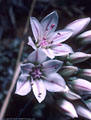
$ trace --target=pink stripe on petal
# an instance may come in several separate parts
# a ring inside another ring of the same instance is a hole
[[[87,87],[79,85],[75,85],[76,88],[84,90],[91,91],[91,87],[90,89]]]
[[[48,30],[48,26],[49,26],[51,22],[53,17],[52,16],[46,26],[46,29],[44,30]]]

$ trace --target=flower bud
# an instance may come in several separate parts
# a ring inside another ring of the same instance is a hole
[[[91,81],[91,69],[82,69],[80,73],[79,72],[79,76],[86,79]]]
[[[86,105],[87,105],[90,110],[91,110],[91,99],[87,99],[89,100],[84,101]]]
[[[76,52],[70,55],[69,56],[69,60],[73,63],[79,63],[84,61],[90,58],[91,56],[91,54],[87,54],[82,52]]]
[[[70,90],[69,91],[64,93],[64,95],[67,99],[71,100],[75,100],[80,99],[82,98],[77,94],[73,92]]]
[[[75,108],[72,103],[66,100],[62,100],[60,104],[60,108],[65,111],[67,112],[65,113],[73,118],[77,118],[78,116],[76,112]]]
[[[74,89],[78,91],[82,91],[91,92],[91,82],[87,81],[88,80],[78,78],[78,79],[71,81],[70,82],[70,86]]]
[[[79,35],[79,36],[77,37],[81,39],[80,43],[82,44],[86,44],[84,45],[91,43],[91,30],[87,31]]]
[[[63,66],[61,73],[61,75],[66,76],[70,76],[74,74],[78,71],[78,68],[74,66]]]
[[[79,115],[84,117],[85,118],[89,119],[90,120],[91,120],[91,111],[88,109],[84,107],[79,105],[80,106],[77,106],[76,110]]]

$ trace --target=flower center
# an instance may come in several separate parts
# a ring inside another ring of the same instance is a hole
[[[35,79],[39,79],[40,78],[42,74],[41,70],[39,66],[37,66],[33,68],[32,71],[31,73],[30,71],[30,75]]]
[[[48,41],[46,37],[43,37],[42,41],[40,41],[39,46],[43,48],[45,48],[49,45]]]

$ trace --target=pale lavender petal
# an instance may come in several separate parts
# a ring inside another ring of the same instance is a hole
[[[54,52],[53,54],[53,50],[49,49],[51,48],[45,49],[44,48],[42,49],[47,56],[52,59],[55,57]]]
[[[81,31],[87,26],[90,21],[90,20],[89,16],[88,18],[83,18],[76,20],[69,24],[64,28],[69,29],[71,29],[73,32],[72,36],[76,35],[77,34]]]
[[[78,114],[83,117],[87,118],[87,119],[91,120],[91,111],[86,108],[83,107],[79,105],[76,109]]]
[[[41,21],[41,25],[43,26],[44,32],[50,33],[51,32],[55,31],[56,28],[58,23],[58,15],[56,11],[54,11],[48,15]]]
[[[56,73],[51,73],[53,74],[49,74],[45,79],[44,83],[46,87],[47,90],[51,92],[65,92],[66,90],[66,84],[64,80],[60,75]]]
[[[62,61],[56,60],[49,60],[45,62],[41,65],[43,65],[43,69],[42,69],[45,74],[49,74],[55,72],[56,72],[62,67],[63,63]]]
[[[21,69],[22,73],[28,73],[32,71],[32,68],[35,66],[31,63],[24,63],[26,64],[21,64]]]
[[[48,91],[53,92],[65,92],[65,88],[55,83],[56,84],[52,83],[54,82],[44,81],[45,86]]]
[[[45,99],[46,93],[46,89],[42,80],[40,79],[41,80],[37,80],[32,82],[32,86],[33,92],[35,96],[39,103],[40,103]]]
[[[27,80],[28,75],[24,75],[22,74],[17,82],[16,89],[15,93],[19,95],[24,96],[28,94],[31,90],[31,87],[30,82],[31,81]]]
[[[65,41],[70,38],[73,32],[70,30],[63,29],[65,30],[60,30],[53,33],[55,34],[50,35],[50,39],[49,37],[50,41],[52,41],[52,45],[55,45]]]
[[[74,80],[71,82],[70,83],[70,84],[74,89],[82,91],[86,91],[91,92],[91,82],[88,81],[83,79],[77,78],[79,79]]]
[[[55,84],[57,84],[63,87],[65,87],[66,84],[64,78],[60,75],[57,73],[50,73],[52,74],[48,74],[46,80]]]
[[[36,50],[37,49],[31,37],[29,35],[28,40],[28,46],[29,44],[32,48]]]
[[[38,40],[40,40],[40,37],[42,33],[42,27],[38,20],[34,17],[30,17],[30,21],[33,33],[33,34],[37,43]]]
[[[33,63],[40,63],[44,62],[47,58],[46,54],[41,50],[43,49],[38,49],[34,51],[28,56],[28,60]]]
[[[66,100],[63,100],[61,104],[60,103],[60,107],[65,111],[65,113],[73,118],[77,118],[78,116],[76,112],[75,107],[74,108],[73,104]]]
[[[52,47],[53,53],[54,51],[55,56],[62,56],[70,54],[68,53],[73,53],[73,51],[71,47],[69,45],[65,44],[60,44],[62,45],[59,45]]]

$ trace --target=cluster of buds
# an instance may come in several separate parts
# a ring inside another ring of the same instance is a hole
[[[76,64],[78,64],[85,61],[91,57],[91,54],[87,54],[82,52],[74,52],[72,48],[68,45],[64,43],[63,42],[77,34],[87,26],[90,21],[90,18],[84,18],[76,20],[68,25],[62,30],[55,31],[58,23],[58,15],[56,11],[55,11],[47,15],[40,23],[35,17],[31,17],[30,20],[31,25],[33,33],[35,39],[33,40],[29,35],[28,39],[29,39],[28,43],[34,50],[28,57],[26,63],[21,64],[21,73],[18,80],[16,85],[16,89],[15,93],[19,95],[24,96],[30,93],[31,91],[32,90],[36,99],[40,103],[45,99],[46,95],[46,91],[59,93],[60,96],[59,99],[55,100],[55,105],[59,106],[60,110],[64,111],[65,114],[73,118],[78,117],[78,115],[84,117],[88,119],[91,119],[91,108],[89,108],[89,104],[91,107],[91,100],[82,102],[81,100],[82,96],[82,95],[91,94],[91,69],[82,69],[77,67]],[[64,58],[63,60],[56,60],[57,56]],[[80,37],[85,36],[84,32]],[[74,101],[79,101],[77,102]]]

